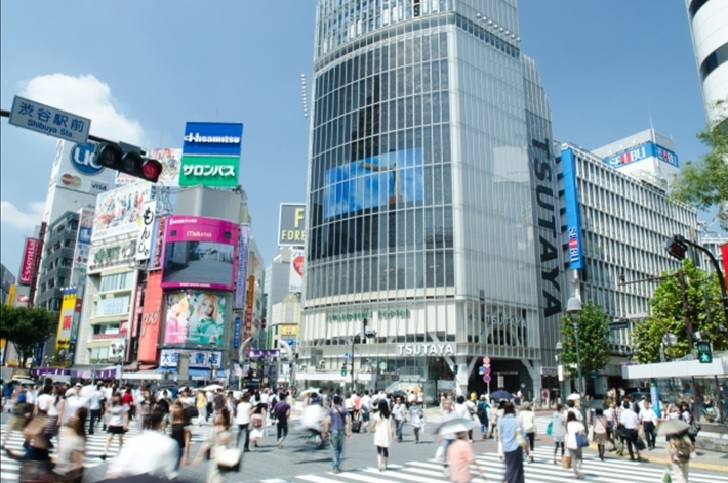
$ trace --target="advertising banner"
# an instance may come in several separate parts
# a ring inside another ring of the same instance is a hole
[[[215,344],[221,348],[224,343],[225,318],[227,309],[227,300],[225,296],[215,294],[190,291],[179,293],[166,294],[166,311],[164,343],[168,345],[179,344],[197,344],[204,345]]]
[[[22,260],[21,267],[18,279],[18,283],[24,285],[28,285],[32,282],[39,253],[40,240],[37,238],[27,237],[25,245],[24,254]]]
[[[234,323],[234,329],[233,348],[238,349],[240,345],[241,331],[242,320],[240,316],[236,316]]]
[[[243,123],[192,122],[187,122],[185,132],[183,150],[185,155],[195,154],[199,155],[216,156],[226,156],[239,157],[241,153],[241,145],[243,129]]]
[[[254,275],[250,275],[248,278],[247,286],[245,322],[245,337],[247,338],[252,332],[252,324],[253,308],[255,289],[255,279]]]
[[[676,153],[653,142],[647,142],[641,145],[632,147],[603,159],[605,163],[615,168],[618,168],[650,158],[655,158],[674,167],[679,168],[679,161]]]
[[[168,349],[162,349],[160,353],[160,359],[159,366],[163,368],[177,368],[180,353],[181,354],[189,354],[189,368],[204,368],[209,369],[213,367],[219,368],[221,364],[222,355],[221,351],[215,351],[192,349],[183,349],[172,348]]]
[[[145,202],[152,200],[152,183],[141,181],[135,184],[120,187],[98,196],[94,213],[94,217],[92,237],[94,241],[108,237],[136,231],[141,226]]]
[[[77,287],[85,281],[86,274],[90,253],[92,228],[93,226],[93,210],[85,209],[80,209],[79,226],[76,240],[71,277],[71,287]]]
[[[30,295],[31,287],[26,285],[15,285],[15,292],[13,301],[12,306],[17,307],[26,307],[30,305]]]
[[[238,185],[239,165],[239,157],[202,156],[192,156],[184,155],[182,158],[179,179],[179,186],[192,186],[201,185],[211,187],[224,187],[233,188]]]
[[[154,236],[152,246],[152,250],[150,254],[150,261],[148,270],[156,270],[161,269],[162,263],[164,237],[166,222],[166,217],[162,216],[157,218],[156,216],[154,228]]]
[[[247,225],[240,225],[240,235],[238,249],[238,264],[236,270],[234,309],[243,309],[245,302],[245,281],[247,274],[247,261],[249,226]]]
[[[96,242],[92,245],[89,255],[89,264],[87,268],[88,272],[93,272],[112,267],[123,265],[128,266],[133,263],[136,250],[136,238],[131,238],[127,238],[104,244]]]
[[[95,163],[95,143],[91,142],[81,144],[59,140],[56,146],[56,154],[49,183],[49,190],[56,187],[94,194],[106,192],[114,187],[115,171],[108,169]]]
[[[154,231],[154,224],[156,217],[157,201],[149,201],[144,204],[142,218],[142,225],[137,238],[135,259],[138,261],[150,260]]]
[[[579,270],[583,268],[583,257],[579,206],[577,189],[574,152],[570,147],[561,151],[562,162],[567,229],[568,243],[568,253],[571,270]]]
[[[77,292],[75,288],[71,288],[64,291],[63,297],[57,330],[55,351],[57,355],[62,350],[68,350],[70,347],[72,327],[73,318],[76,308]]]
[[[163,186],[177,187],[182,153],[182,149],[178,148],[148,148],[146,151],[146,158],[157,160],[162,164],[162,172],[156,184]],[[116,175],[116,187],[132,184],[139,182],[139,178],[123,173],[119,172]]]
[[[289,274],[289,293],[298,293],[302,292],[304,264],[304,250],[291,250]]]
[[[279,224],[279,235],[278,246],[289,246],[302,247],[305,245],[306,209],[306,204],[281,203],[280,207]]]
[[[144,362],[156,362],[157,358],[157,344],[159,340],[160,324],[160,320],[162,308],[163,294],[160,284],[161,280],[161,271],[148,272],[147,282],[142,319],[139,329],[139,337],[138,360]]]
[[[233,291],[234,287],[236,258],[236,252],[240,232],[239,225],[232,222],[212,218],[189,216],[170,216],[166,219],[162,288],[207,288],[217,290]]]

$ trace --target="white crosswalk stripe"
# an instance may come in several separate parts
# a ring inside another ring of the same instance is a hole
[[[299,483],[303,482],[322,483],[360,482],[365,483],[389,482],[394,483],[442,483],[447,480],[442,464],[427,461],[410,462],[402,466],[391,465],[387,471],[382,473],[375,468],[369,467],[337,474],[327,473],[300,475],[287,480],[277,479],[264,479],[260,483]],[[585,481],[591,482],[612,483],[619,481],[634,483],[649,483],[660,482],[666,467],[647,463],[632,462],[620,459],[608,459],[603,463],[594,455],[585,455],[582,470],[585,476]],[[572,470],[561,469],[560,460],[558,465],[552,465],[553,450],[545,447],[537,448],[534,452],[536,462],[532,464],[524,464],[527,483],[563,483],[574,479]],[[473,483],[501,483],[505,466],[494,452],[477,455],[478,465],[487,479],[474,473]],[[728,483],[728,475],[691,470],[689,482],[694,483]],[[235,481],[235,477],[228,480]]]
[[[100,458],[104,453],[105,446],[109,434],[105,431],[101,431],[101,423],[94,434],[87,436],[86,449],[84,461],[84,467],[92,468],[106,463]],[[0,455],[2,462],[0,469],[0,482],[13,481],[17,482],[21,465],[18,461],[11,459],[3,451]],[[23,445],[24,439],[21,433],[16,431],[11,435],[6,447],[16,453],[24,453]],[[199,427],[193,424],[192,429],[192,444],[204,442],[207,434],[210,430],[210,424]],[[139,432],[135,421],[129,425],[129,430],[124,436],[124,444],[131,444]],[[118,438],[114,436],[107,455],[109,459],[115,457],[119,450]],[[0,432],[3,442],[7,429],[7,424],[2,424]],[[57,445],[57,438],[52,441]],[[53,454],[53,448],[50,453]]]

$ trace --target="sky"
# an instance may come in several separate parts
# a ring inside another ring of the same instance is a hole
[[[252,232],[266,265],[276,253],[279,205],[285,202],[305,202],[309,145],[309,118],[304,117],[300,76],[311,78],[314,40],[315,1],[191,0],[126,0],[54,2],[35,0],[0,1],[0,108],[10,109],[14,95],[24,96],[92,119],[91,134],[148,147],[181,147],[186,121],[244,122],[240,183],[246,191],[253,220]],[[551,106],[554,138],[592,149],[651,127],[674,140],[680,161],[698,160],[707,150],[695,136],[706,125],[684,2],[675,0],[613,0],[606,2],[576,0],[519,0],[519,18],[523,52],[535,59]],[[0,122],[0,261],[16,275],[25,240],[41,220],[56,139],[11,125],[4,118]]]

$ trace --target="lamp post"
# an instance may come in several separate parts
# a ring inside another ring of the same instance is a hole
[[[574,331],[577,372],[577,385],[580,396],[580,410],[582,417],[582,421],[586,423],[586,419],[583,402],[584,392],[582,370],[580,355],[579,337],[578,330],[578,324],[582,310],[581,301],[575,297],[571,297],[567,303],[567,311],[571,317]]]
[[[560,395],[559,399],[563,404],[565,401],[564,375],[563,356],[563,344],[559,341],[556,346],[556,359],[558,363],[558,375]]]

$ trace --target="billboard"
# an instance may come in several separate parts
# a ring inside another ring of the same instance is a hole
[[[162,288],[205,288],[232,291],[234,288],[236,253],[240,231],[239,225],[232,222],[213,218],[190,216],[169,216],[166,220],[165,238],[163,260]]]
[[[118,240],[116,239],[108,243],[104,243],[94,242],[90,249],[87,270],[92,272],[120,265],[129,266],[133,264],[136,251],[136,238],[127,237]]]
[[[135,184],[119,187],[109,192],[98,195],[94,215],[92,237],[94,241],[108,237],[133,232],[141,226],[144,204],[152,199],[152,183],[141,181]]]
[[[615,168],[617,168],[637,162],[650,158],[655,158],[676,168],[679,168],[679,161],[676,153],[653,142],[648,142],[617,153],[604,159],[605,163]]]
[[[92,227],[93,227],[93,210],[84,208],[80,210],[79,223],[73,261],[71,279],[71,287],[77,287],[85,280],[86,272],[90,254]]]
[[[150,148],[146,150],[146,157],[152,159],[159,161],[162,165],[162,172],[156,184],[163,186],[177,187],[180,169],[180,165],[182,156],[182,149],[178,148]],[[139,178],[128,175],[124,173],[118,172],[116,176],[115,184],[117,187],[132,184],[139,182]]]
[[[219,347],[223,347],[224,341],[225,318],[227,310],[227,298],[223,295],[193,291],[167,294],[165,300],[165,330],[164,343],[168,345],[182,344],[203,345],[215,344]]]
[[[238,184],[239,166],[240,162],[238,157],[206,156],[193,156],[183,155],[181,163],[181,168],[179,174],[179,186],[192,186],[201,185],[211,187],[222,187],[235,188]]]
[[[153,241],[155,219],[156,219],[157,201],[149,201],[144,204],[142,215],[142,226],[138,233],[135,257],[136,261],[145,261],[150,259]]]
[[[59,140],[56,144],[56,153],[54,162],[52,167],[49,188],[58,187],[93,194],[105,192],[113,188],[115,171],[103,167],[95,163],[95,143],[91,142],[80,144],[63,140]]]
[[[278,246],[294,246],[303,247],[305,244],[305,233],[306,221],[305,217],[306,211],[306,204],[281,203],[280,207],[279,226],[279,235]]]
[[[234,157],[239,157],[241,153],[241,145],[243,129],[243,123],[190,122],[187,122],[185,132],[183,150],[185,155],[229,156]]]
[[[247,274],[247,257],[248,247],[249,225],[240,225],[240,235],[238,249],[238,264],[236,270],[234,309],[243,309],[245,301],[245,282]]]
[[[139,333],[138,360],[144,362],[156,362],[157,356],[157,344],[159,340],[160,324],[160,320],[162,308],[163,294],[160,284],[161,280],[161,272],[157,271],[153,271],[148,273],[143,312],[141,322],[139,326]]]
[[[32,283],[39,255],[40,241],[38,238],[28,237],[26,240],[20,271],[18,278],[18,283],[24,285],[28,285]]]
[[[199,349],[187,349],[165,348],[160,351],[160,357],[159,364],[160,368],[177,368],[180,354],[188,354],[189,368],[198,368],[209,369],[214,366],[219,369],[221,365],[222,351],[214,351]]]
[[[397,206],[422,201],[424,196],[422,149],[418,148],[402,150],[362,159],[327,170],[324,175],[324,198],[323,209],[325,218],[354,213],[367,209],[374,209],[386,206]]]
[[[303,275],[304,265],[304,250],[291,250],[289,274],[289,293],[298,293],[302,292]]]
[[[57,330],[55,351],[57,355],[62,350],[67,350],[70,348],[72,329],[73,318],[76,310],[77,292],[75,288],[73,288],[64,290],[64,292],[58,324]]]
[[[568,241],[568,256],[570,264],[570,268],[574,270],[579,270],[583,268],[583,256],[579,204],[577,190],[575,159],[572,148],[563,149],[561,154],[563,175],[566,216]]]

